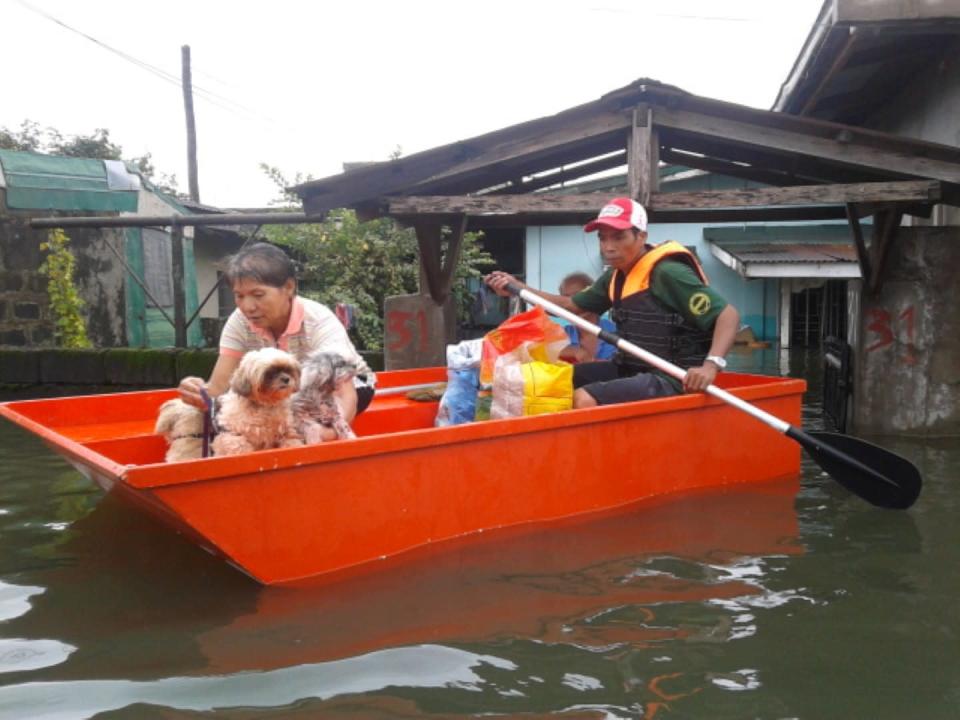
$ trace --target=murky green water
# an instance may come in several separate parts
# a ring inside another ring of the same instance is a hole
[[[875,510],[806,463],[799,484],[788,482],[737,492],[693,496],[636,508],[629,513],[454,547],[331,585],[303,590],[265,589],[95,488],[31,436],[0,420],[0,718],[447,718],[473,715],[584,718],[955,718],[960,716],[960,441],[881,440],[919,465],[927,482],[922,497],[909,513]],[[740,359],[738,365],[802,374],[806,358],[766,353]],[[811,404],[804,423],[816,427],[820,413]]]

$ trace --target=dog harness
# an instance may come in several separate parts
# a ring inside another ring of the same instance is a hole
[[[193,435],[193,437],[202,437],[202,457],[206,458],[212,455],[211,445],[213,440],[219,432],[219,428],[216,421],[217,408],[217,399],[210,396],[207,391],[203,386],[200,391],[205,407],[203,427],[203,432],[201,436]]]

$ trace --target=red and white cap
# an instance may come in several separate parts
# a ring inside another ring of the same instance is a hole
[[[602,208],[596,219],[584,226],[584,232],[592,232],[598,230],[602,226],[608,227],[618,230],[624,230],[632,227],[645,232],[647,228],[647,214],[642,205],[629,198],[621,197],[612,200]]]

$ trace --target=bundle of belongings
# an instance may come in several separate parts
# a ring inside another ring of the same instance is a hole
[[[563,327],[552,321],[540,307],[509,318],[482,338],[447,346],[448,384],[439,408],[436,425],[450,425],[475,420],[498,419],[555,412],[572,408],[573,389],[572,385],[573,367],[559,359],[559,353],[569,342]]]

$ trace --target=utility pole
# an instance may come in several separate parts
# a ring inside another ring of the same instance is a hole
[[[195,202],[199,202],[199,196],[196,147],[196,134],[193,103],[190,46],[185,44],[182,48],[182,85],[186,118],[187,140],[189,197]]]

